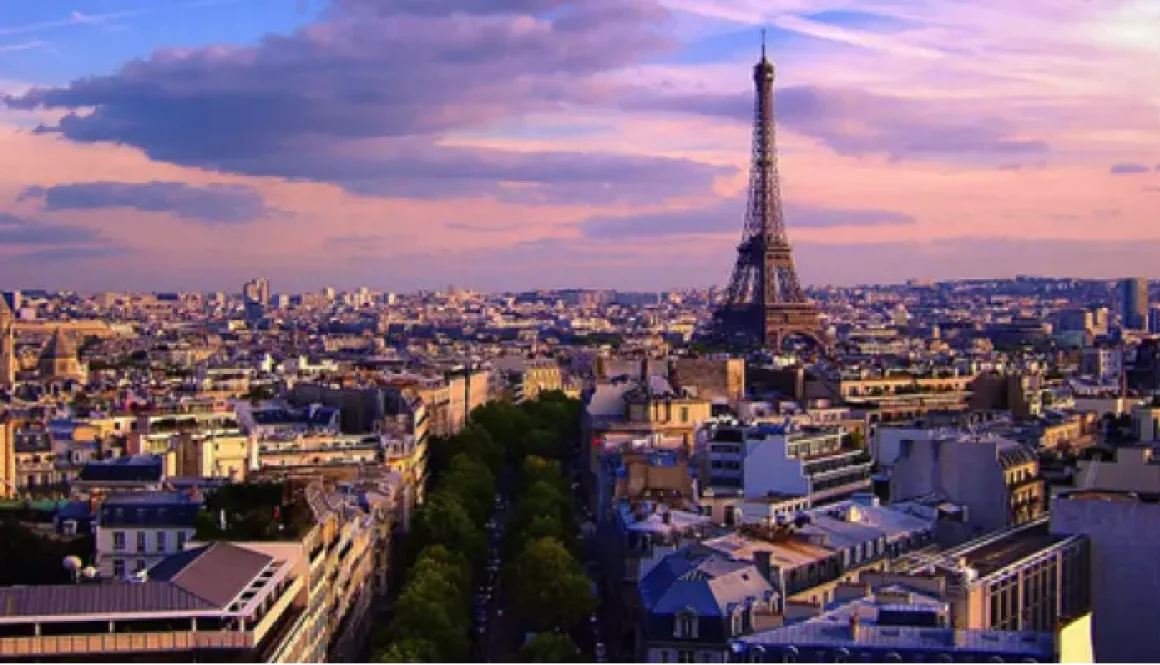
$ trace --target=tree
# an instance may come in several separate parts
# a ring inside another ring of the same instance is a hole
[[[512,589],[516,610],[530,623],[546,630],[572,628],[595,609],[595,600],[590,593],[590,581],[582,572],[577,562],[560,542],[550,537],[529,542],[505,573]]]
[[[521,465],[520,472],[521,487],[529,487],[537,482],[545,482],[551,484],[563,485],[563,478],[560,463],[554,460],[549,460],[539,456],[533,455],[526,457]]]
[[[424,504],[415,511],[411,532],[407,540],[414,555],[431,545],[443,545],[449,550],[462,553],[473,561],[481,561],[485,555],[485,545],[484,536],[472,519],[467,510],[457,498],[449,492],[437,491],[428,496]]]
[[[562,450],[558,434],[550,429],[534,429],[521,436],[519,444],[519,455],[524,456],[537,456],[545,458],[556,458],[561,456]]]
[[[383,651],[376,655],[375,662],[384,663],[439,663],[439,651],[435,644],[425,639],[413,638],[408,638],[393,642]]]
[[[453,457],[448,471],[440,481],[439,487],[441,491],[452,493],[465,506],[476,525],[481,525],[488,520],[493,510],[492,502],[496,489],[495,479],[488,467],[475,458],[461,452]]]
[[[565,634],[550,632],[535,634],[520,650],[520,658],[522,662],[531,663],[565,663],[584,662],[585,660],[571,638]]]
[[[486,430],[492,439],[502,448],[510,451],[519,441],[521,436],[532,428],[532,424],[526,413],[518,407],[508,402],[500,401],[493,401],[477,408],[471,414],[471,421]]]
[[[419,554],[415,563],[406,575],[408,581],[430,574],[438,574],[443,576],[461,592],[465,600],[469,599],[471,588],[471,566],[469,561],[463,554],[448,550],[444,545],[432,545],[422,550]]]
[[[408,585],[396,603],[390,633],[393,643],[421,640],[434,645],[437,657],[431,662],[464,662],[469,652],[468,628],[466,617],[460,616],[455,607],[449,607],[446,597],[437,596],[441,586],[435,579],[418,586]]]

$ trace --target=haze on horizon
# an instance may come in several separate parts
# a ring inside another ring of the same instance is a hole
[[[1030,274],[1088,277],[1151,275],[1160,247],[1160,40],[1160,5],[1150,0],[975,0],[488,0],[171,0],[77,0],[0,6],[0,286],[100,290],[234,290],[249,276],[268,276],[278,292],[360,284],[397,291],[453,285],[487,291],[569,286],[652,289],[725,283],[740,235],[749,157],[753,65],[762,26],[778,73],[776,107],[782,190],[799,273],[805,283],[857,283]]]

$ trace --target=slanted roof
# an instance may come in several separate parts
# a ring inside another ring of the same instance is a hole
[[[227,542],[217,542],[167,558],[149,571],[150,580],[165,581],[217,607],[225,607],[245,589],[274,559],[268,555],[240,547]]]
[[[188,611],[216,609],[213,604],[181,588],[165,582],[150,581],[141,583],[111,583],[0,588],[0,624],[3,617],[102,615],[133,613]]]
[[[689,611],[701,616],[728,616],[733,606],[751,601],[766,602],[774,590],[753,564],[735,560],[699,546],[690,546],[677,551],[667,556],[646,574],[638,585],[642,600],[651,613],[666,615]]]
[[[72,359],[76,359],[78,355],[77,348],[70,336],[65,333],[62,327],[58,326],[42,351],[40,356],[40,360]]]

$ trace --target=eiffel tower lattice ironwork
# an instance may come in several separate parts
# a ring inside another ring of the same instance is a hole
[[[716,335],[726,341],[778,350],[790,336],[804,336],[824,347],[825,341],[818,310],[806,297],[797,277],[784,220],[777,163],[773,106],[774,66],[766,57],[763,35],[762,57],[753,70],[756,93],[751,170],[745,224],[735,266],[724,299],[714,315]]]

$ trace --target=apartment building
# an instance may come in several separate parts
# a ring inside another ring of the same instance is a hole
[[[8,609],[0,618],[0,658],[14,660],[112,662],[209,662],[247,661],[280,663],[350,661],[359,658],[358,649],[370,629],[373,594],[383,592],[394,506],[393,487],[378,481],[362,481],[336,486],[313,480],[303,487],[291,487],[292,503],[284,506],[286,514],[305,511],[308,521],[285,521],[277,539],[264,541],[188,543],[186,550],[170,555],[129,582],[97,579],[72,585],[0,588],[0,605]]]
[[[128,450],[130,454],[152,454],[163,455],[170,451],[172,441],[180,434],[187,435],[191,441],[200,442],[210,439],[232,440],[245,439],[234,408],[227,402],[214,399],[188,399],[172,403],[151,406],[141,410],[129,433]]]
[[[1058,625],[1091,613],[1091,549],[1089,539],[1082,535],[1064,535],[1052,533],[1047,516],[1032,523],[1006,529],[933,554],[918,554],[892,563],[889,572],[863,575],[859,581],[875,586],[934,584],[940,588],[940,596],[953,605],[953,623],[957,628],[1031,632],[1050,632]]]
[[[193,540],[197,516],[202,506],[201,500],[186,493],[162,491],[114,495],[103,500],[96,511],[94,564],[102,577],[122,579],[129,575],[138,574],[152,567],[168,556],[184,550],[185,544]]]
[[[909,425],[879,427],[872,443],[872,451],[882,470],[890,478],[890,497],[895,501],[926,497],[939,497],[967,508],[968,523],[980,534],[1035,520],[1046,511],[1045,487],[1040,475],[1037,455],[1030,447],[987,432],[973,433],[955,428],[937,428]]]
[[[747,500],[773,500],[807,507],[820,503],[839,500],[870,488],[872,459],[865,450],[849,445],[846,430],[842,427],[797,426],[791,422],[781,425],[718,425],[705,430],[700,448],[702,455],[702,499],[713,507],[714,516],[728,525],[738,521],[735,514],[739,506]]]
[[[784,625],[732,640],[725,654],[727,662],[750,663],[803,662],[853,662],[922,663],[1085,662],[1090,659],[1090,640],[1083,634],[1089,618],[1085,617],[1069,625],[1040,632],[960,629],[949,624],[949,607],[939,599],[913,590],[892,589],[871,593],[847,594],[831,607],[798,621],[788,616]]]
[[[1160,515],[1159,492],[1123,492],[1109,488],[1096,490],[1079,490],[1056,496],[1052,503],[1050,526],[1052,532],[1060,536],[1082,535],[1090,541],[1091,555],[1092,642],[1095,662],[1147,662],[1155,659],[1160,650],[1160,632],[1147,629],[1160,614],[1160,576],[1156,564],[1160,557]]]

